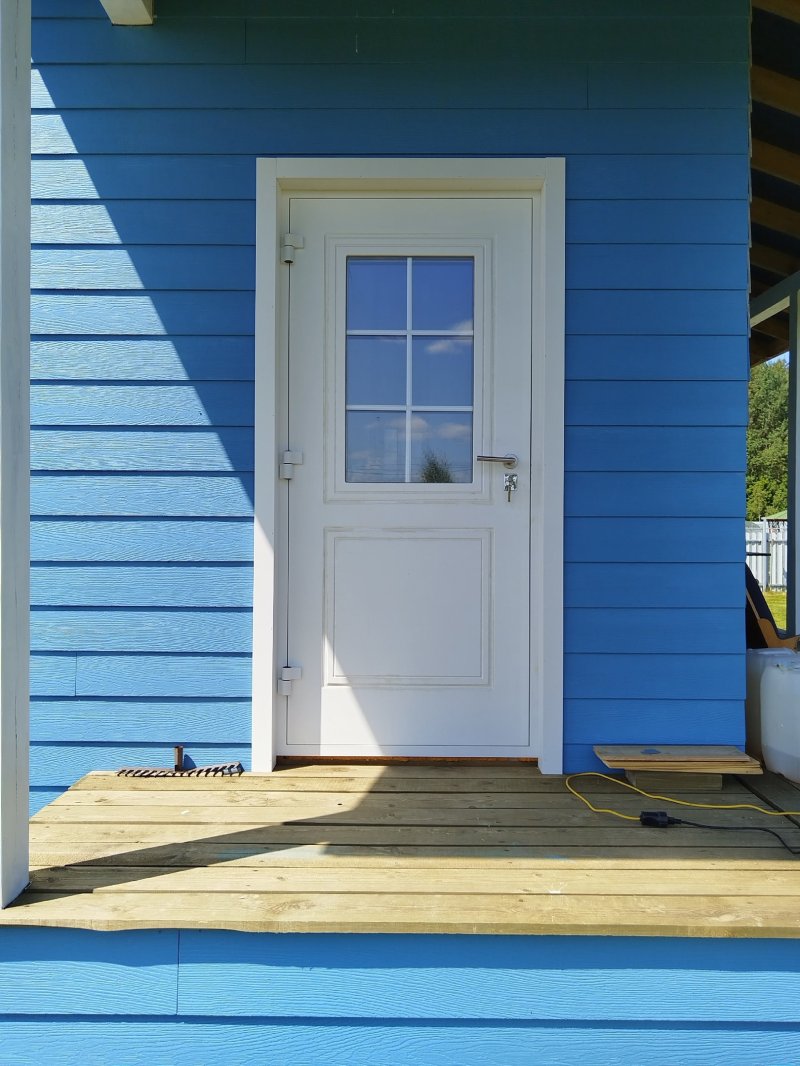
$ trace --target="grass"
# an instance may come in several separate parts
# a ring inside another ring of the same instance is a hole
[[[785,591],[768,590],[763,593],[774,617],[776,625],[780,628],[785,628],[786,624],[786,609],[787,597]]]

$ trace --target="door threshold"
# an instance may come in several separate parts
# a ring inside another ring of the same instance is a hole
[[[414,757],[392,756],[333,756],[312,755],[308,756],[279,756],[276,761],[276,769],[316,765],[451,765],[478,766],[518,764],[537,765],[538,759],[534,757],[521,758],[511,757],[507,758],[495,757]]]

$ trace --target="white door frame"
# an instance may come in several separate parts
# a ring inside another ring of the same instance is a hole
[[[342,192],[451,193],[510,195],[532,198],[535,239],[533,251],[533,317],[531,521],[531,638],[530,705],[540,707],[539,766],[543,773],[561,773],[563,757],[563,624],[565,171],[564,159],[416,158],[273,158],[257,160],[255,379],[255,475],[252,769],[270,771],[275,764],[275,734],[283,698],[277,693],[277,676],[284,663],[277,657],[278,617],[287,593],[281,555],[285,550],[286,483],[277,480],[279,451],[290,443],[279,439],[284,369],[288,352],[286,267],[282,262],[282,206],[285,196],[296,191]]]

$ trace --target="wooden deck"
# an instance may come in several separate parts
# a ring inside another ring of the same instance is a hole
[[[33,819],[31,887],[0,918],[1,925],[63,926],[108,930],[155,928],[211,928],[247,931],[647,935],[734,937],[800,937],[800,862],[766,834],[674,828],[659,831],[591,812],[566,792],[562,778],[544,778],[531,766],[317,765],[224,779],[133,779],[91,773]],[[670,809],[672,814],[723,825],[768,826],[800,846],[800,823],[748,812],[689,811],[639,797],[598,780],[581,779],[593,802],[635,814],[642,809]],[[800,791],[781,779],[729,779],[724,792],[679,795],[700,802],[759,802],[800,810]]]

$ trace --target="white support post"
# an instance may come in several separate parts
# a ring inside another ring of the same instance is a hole
[[[29,610],[29,390],[30,164],[30,0],[2,0],[0,7],[0,906],[5,906],[21,892],[28,880],[28,763],[29,733],[28,692]]]
[[[800,464],[798,460],[798,435],[800,431],[800,376],[798,362],[800,350],[800,283],[790,295],[789,303],[790,319],[789,342],[789,405],[788,482],[787,611],[787,627],[789,632],[796,633],[800,615],[798,598],[800,575],[800,499]]]

